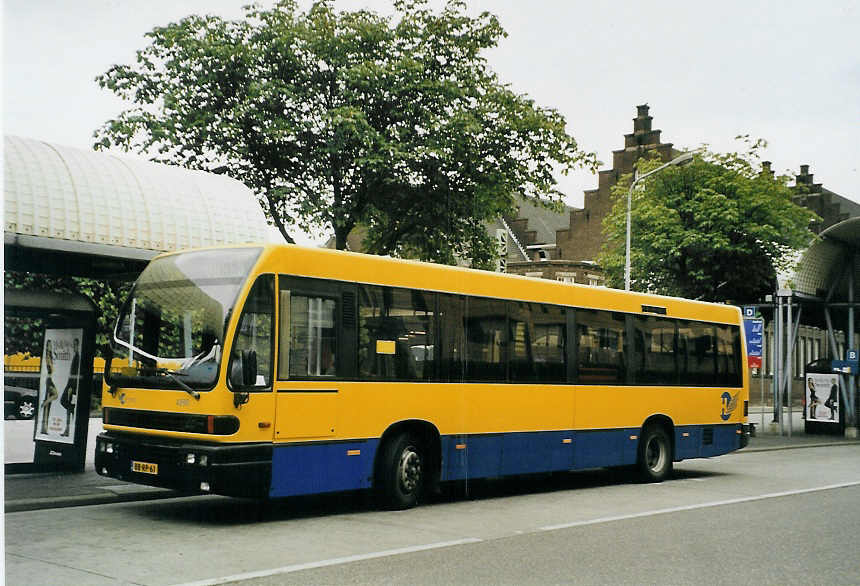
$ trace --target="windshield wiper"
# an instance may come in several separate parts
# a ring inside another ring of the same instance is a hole
[[[179,378],[181,376],[188,376],[187,373],[183,373],[164,368],[157,368],[154,369],[156,373],[166,375],[173,381],[183,390],[197,400],[200,400],[200,393],[188,385]]]

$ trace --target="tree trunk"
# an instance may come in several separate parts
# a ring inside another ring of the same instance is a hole
[[[272,197],[267,193],[265,197],[268,207],[270,216],[281,234],[288,243],[295,244],[295,240],[287,233],[285,226],[278,213]]]
[[[347,239],[349,231],[341,228],[335,228],[335,248],[338,250],[346,250],[347,246]]]

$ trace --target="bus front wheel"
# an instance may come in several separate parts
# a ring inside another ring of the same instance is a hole
[[[407,509],[416,505],[423,491],[426,474],[426,461],[425,452],[421,443],[414,434],[404,433],[386,442],[381,455],[379,475],[379,490],[383,505],[391,509]]]
[[[657,425],[652,425],[645,428],[640,439],[638,455],[638,466],[641,479],[646,482],[661,482],[670,476],[673,468],[673,463],[670,438],[664,427]]]

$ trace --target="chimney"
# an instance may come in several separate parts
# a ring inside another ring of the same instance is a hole
[[[813,174],[809,174],[809,165],[800,165],[800,174],[796,176],[796,184],[812,185],[813,181]]]
[[[649,111],[649,105],[644,104],[637,106],[637,116],[634,120],[634,134],[646,133],[651,131],[651,127],[652,117],[648,115]]]
[[[770,175],[772,177],[774,176],[774,172],[771,167],[772,164],[771,161],[762,161],[762,168],[761,173]]]

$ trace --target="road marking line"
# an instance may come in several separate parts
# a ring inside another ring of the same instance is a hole
[[[314,569],[339,565],[359,561],[368,560],[453,546],[480,542],[483,540],[476,538],[466,538],[462,539],[394,549],[329,559],[286,566],[265,570],[250,572],[186,583],[176,586],[215,586],[231,582],[280,575],[310,569]]]
[[[359,561],[369,560],[448,547],[483,542],[478,537],[454,540],[373,552],[285,566],[271,569],[237,574],[181,584],[176,586],[216,586],[232,582],[273,576],[307,570],[334,566]],[[855,486],[860,486],[860,480],[824,486],[765,494],[647,511],[625,515],[612,516],[541,527],[536,531],[550,531],[664,514],[764,500]]]
[[[613,516],[540,527],[537,531],[550,531],[610,522],[685,511],[764,500],[783,497],[855,486],[860,486],[860,481],[854,481],[804,489],[800,489],[717,501],[647,511],[625,515]]]

